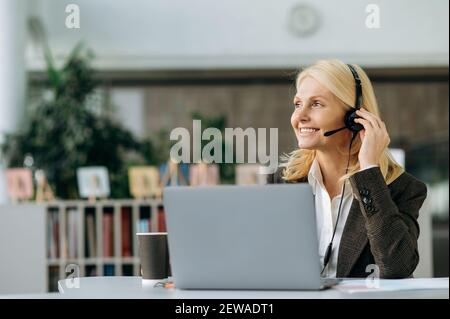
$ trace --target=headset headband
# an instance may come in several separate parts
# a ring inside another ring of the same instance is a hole
[[[353,75],[355,82],[355,103],[354,107],[357,109],[359,109],[361,107],[362,101],[361,102],[362,96],[362,92],[361,81],[357,72],[352,65],[348,64],[347,64]]]

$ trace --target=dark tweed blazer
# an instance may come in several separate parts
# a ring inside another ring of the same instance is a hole
[[[419,258],[417,244],[419,233],[419,226],[417,220],[420,209],[427,195],[427,189],[425,184],[406,172],[403,173],[389,185],[387,185],[378,166],[355,173],[349,180],[352,186],[354,197],[343,232],[338,253],[337,270],[337,278],[352,277],[366,277],[373,272],[373,268],[366,271],[366,267],[371,264],[378,265],[381,278],[403,278],[410,277],[418,264]],[[284,183],[281,177],[282,168],[275,173],[268,176],[268,183]],[[307,182],[306,176],[296,182]]]

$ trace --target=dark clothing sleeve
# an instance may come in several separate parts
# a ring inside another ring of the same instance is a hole
[[[359,203],[360,208],[365,220],[365,224],[371,252],[377,265],[379,266],[381,278],[405,278],[411,276],[419,261],[417,241],[419,234],[419,226],[417,221],[420,209],[427,195],[427,189],[425,184],[405,172],[393,182],[399,184],[389,188],[386,184],[379,167],[374,167],[356,173],[349,178],[355,196]]]
[[[379,167],[373,167],[353,174],[350,178],[350,182],[357,205],[348,215],[353,218],[351,223],[347,222],[344,232],[351,232],[341,239],[340,256],[338,260],[338,269],[346,269],[341,271],[341,276],[356,277],[367,277],[366,266],[375,263],[379,268],[381,278],[404,278],[411,277],[419,261],[418,247],[419,227],[418,221],[419,211],[427,195],[427,188],[425,184],[405,171],[391,183],[387,185]],[[282,178],[283,168],[279,168],[275,173],[267,176],[267,182],[271,184],[276,183],[286,183]],[[361,251],[354,249],[358,245],[352,243],[353,240],[365,240],[366,238],[368,242]],[[362,227],[364,227],[364,238],[359,236]],[[355,260],[350,269],[347,264],[351,260]],[[307,178],[302,178],[296,182],[307,182]],[[344,237],[348,238],[347,243],[343,244]],[[355,257],[351,254],[359,254]]]

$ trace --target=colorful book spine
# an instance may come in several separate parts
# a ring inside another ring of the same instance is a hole
[[[67,256],[70,258],[78,258],[78,238],[79,224],[78,226],[79,211],[76,209],[68,209],[67,212],[67,244],[66,242]]]
[[[88,214],[86,218],[87,234],[87,246],[88,250],[87,255],[89,257],[95,257],[97,256],[96,247],[95,228],[95,224],[94,215],[92,214]]]
[[[165,232],[167,231],[165,219],[165,215],[163,206],[159,206],[158,209],[158,232]]]
[[[59,216],[58,211],[49,211],[48,215],[47,228],[47,241],[48,253],[48,257],[53,259],[59,257],[60,255],[59,224]]]
[[[125,208],[122,208],[121,216],[121,220],[122,242],[122,249],[121,249],[123,258],[124,257],[128,257],[132,256],[131,237],[131,210],[127,208],[123,207]]]
[[[106,257],[110,257],[114,256],[113,245],[114,240],[113,237],[113,215],[108,213],[104,213],[103,216],[103,256]]]

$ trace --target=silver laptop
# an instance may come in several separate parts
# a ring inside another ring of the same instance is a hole
[[[289,184],[267,185],[192,187],[185,186],[164,188],[163,196],[165,209],[172,276],[176,287],[182,289],[248,289],[317,290],[332,284],[336,281],[323,281],[320,275],[320,265],[313,195],[310,185],[306,184]]]

